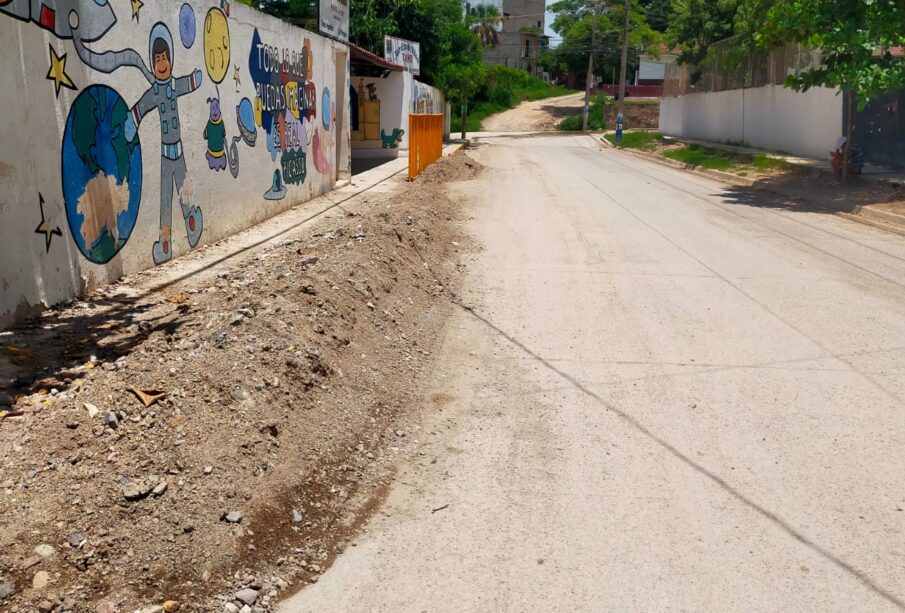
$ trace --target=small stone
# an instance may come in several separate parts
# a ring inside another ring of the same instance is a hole
[[[4,392],[0,394],[0,406],[5,407],[12,407],[14,404],[14,398],[9,394]]]
[[[243,518],[243,514],[238,511],[230,511],[222,516],[222,519],[229,523],[240,523]]]
[[[69,535],[68,540],[70,547],[77,548],[84,544],[86,541],[85,537],[79,532],[74,532]]]
[[[90,418],[95,418],[99,413],[98,407],[90,403],[84,403],[84,407],[87,411]]]
[[[77,429],[78,428],[80,424],[77,422],[67,422],[66,424],[66,428],[73,430]]]
[[[162,496],[166,492],[169,484],[165,481],[161,481],[152,491],[152,495],[156,497]]]
[[[116,607],[114,603],[110,601],[100,601],[95,608],[95,613],[116,613]]]
[[[298,523],[302,522],[303,518],[303,516],[299,511],[295,510],[294,509],[292,513],[293,517],[293,523]]]
[[[140,479],[135,481],[130,481],[123,485],[123,494],[126,500],[132,501],[139,500],[148,496],[154,487],[155,481],[150,485],[145,479]]]
[[[209,475],[212,474],[213,470],[213,466],[206,466],[205,468],[204,466],[203,472],[205,475]]]
[[[223,609],[225,613],[238,613],[240,608],[231,602],[228,602],[224,604],[224,609]]]
[[[33,552],[43,558],[47,558],[51,556],[55,553],[55,548],[48,544],[41,544],[34,548]]]
[[[46,587],[50,579],[50,574],[46,571],[39,571],[34,575],[32,583],[32,587],[36,590],[40,590]]]
[[[240,609],[240,613],[252,613],[252,611],[253,611],[251,607],[247,605],[242,605],[244,606]]]
[[[173,613],[180,610],[180,605],[177,601],[173,600],[168,600],[163,603],[163,609],[165,613]]]
[[[258,597],[258,591],[250,588],[246,588],[235,593],[234,597],[241,602],[248,606],[253,605],[256,601]]]
[[[366,306],[371,310],[373,310],[376,308],[374,304],[371,302],[367,302]]]
[[[233,395],[236,400],[240,401],[244,401],[250,399],[250,394],[247,390],[241,389],[235,391]]]
[[[0,601],[4,600],[7,597],[14,592],[15,588],[15,583],[12,581],[7,581],[0,584]]]
[[[119,421],[115,413],[111,412],[106,412],[104,419],[104,425],[109,427],[112,429],[117,429],[119,425]]]
[[[246,316],[240,313],[237,313],[230,319],[229,324],[233,326],[237,326],[243,322]]]
[[[35,555],[25,559],[22,563],[21,566],[22,570],[26,570],[40,564],[43,559],[41,556]]]
[[[45,600],[40,602],[37,606],[37,610],[42,613],[48,613],[52,612],[55,607],[54,603],[48,600]]]

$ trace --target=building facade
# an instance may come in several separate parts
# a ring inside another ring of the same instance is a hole
[[[480,4],[498,7],[504,18],[501,24],[501,43],[485,51],[485,62],[492,64],[500,64],[527,71],[539,78],[543,73],[538,61],[541,54],[547,47],[548,39],[545,35],[545,0],[477,0],[470,3],[471,7]]]

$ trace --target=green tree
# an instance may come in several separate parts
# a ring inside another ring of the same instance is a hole
[[[429,83],[434,83],[443,56],[450,52],[452,42],[448,34],[449,28],[462,22],[464,11],[462,0],[350,0],[350,39],[354,44],[379,54],[383,52],[383,40],[385,35],[395,36],[421,43],[421,79]]]
[[[589,53],[594,52],[594,75],[609,75],[615,69],[618,73],[621,55],[624,14],[624,2],[620,0],[601,0],[595,4],[582,0],[559,0],[548,7],[555,16],[551,28],[563,37],[561,44],[542,55],[540,62],[544,68],[554,74],[571,72],[576,74],[586,75]],[[629,49],[629,71],[637,67],[640,53],[656,54],[662,38],[649,24],[643,2],[635,2],[630,10]]]
[[[905,3],[900,0],[778,0],[769,11],[757,38],[763,48],[787,42],[796,42],[821,51],[822,65],[788,76],[786,86],[801,91],[820,86],[837,89],[849,95],[847,132],[848,142],[852,144],[854,107],[863,110],[869,101],[882,93],[901,89],[905,83],[905,58],[890,51],[905,45]],[[843,182],[848,178],[848,159],[843,163]]]
[[[667,32],[667,39],[670,47],[682,49],[677,62],[693,66],[691,77],[693,83],[701,78],[700,68],[707,58],[712,44],[732,36],[735,30],[734,19],[739,7],[739,0],[675,0]]]
[[[493,47],[501,42],[501,35],[498,27],[503,19],[503,15],[497,7],[490,5],[479,4],[475,6],[468,6],[465,21],[469,28],[476,33],[484,46],[489,47]]]
[[[445,94],[450,103],[461,107],[462,139],[466,138],[468,105],[485,82],[486,70],[483,60],[483,50],[478,36],[462,22],[450,26],[446,33],[448,42],[448,51],[440,60],[435,82]]]

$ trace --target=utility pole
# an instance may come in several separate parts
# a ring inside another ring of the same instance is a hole
[[[583,131],[587,132],[589,128],[590,107],[590,103],[593,74],[593,64],[596,39],[596,35],[598,16],[596,10],[593,16],[592,27],[591,44],[589,52],[588,70],[586,80],[586,85],[585,100],[583,116]]]
[[[616,123],[616,139],[617,143],[621,142],[623,133],[624,125],[625,97],[628,48],[629,19],[630,5],[631,0],[625,0],[625,11],[623,37],[623,45],[621,59],[621,65],[619,91],[619,98],[618,113]]]

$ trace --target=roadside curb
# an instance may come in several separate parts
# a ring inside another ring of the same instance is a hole
[[[649,153],[632,150],[620,149],[604,137],[600,138],[604,146],[664,166],[710,177],[725,183],[737,186],[752,187],[765,191],[769,191],[790,197],[801,198],[801,194],[773,187],[769,189],[757,188],[754,180],[719,171],[694,167]],[[838,211],[833,214],[855,222],[882,230],[905,236],[905,216],[872,208],[868,206],[859,206],[852,212]]]

